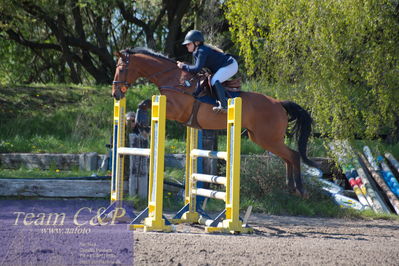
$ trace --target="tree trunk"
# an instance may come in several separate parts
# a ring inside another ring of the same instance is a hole
[[[183,17],[189,10],[191,1],[189,0],[173,1],[175,0],[164,0],[163,3],[166,7],[168,18],[168,34],[166,40],[165,46],[165,50],[166,54],[173,58],[174,57],[180,56],[183,54],[182,51],[185,51],[181,45],[179,41],[182,39],[184,34],[182,33],[181,22]]]

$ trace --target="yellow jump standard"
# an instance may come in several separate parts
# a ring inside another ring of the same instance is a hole
[[[151,136],[150,141],[150,161],[149,182],[148,207],[135,218],[129,226],[129,229],[133,230],[137,228],[142,228],[146,231],[159,231],[168,232],[172,231],[172,227],[170,223],[163,215],[163,195],[164,173],[165,136],[166,112],[166,96],[162,95],[153,96],[152,101]],[[139,223],[144,219],[143,224]]]
[[[206,225],[205,231],[208,232],[251,233],[253,229],[242,224],[239,215],[240,189],[240,176],[241,132],[242,103],[241,98],[238,97],[233,99],[229,99],[228,105],[227,122],[227,152],[222,152],[197,149],[198,130],[191,128],[187,129],[186,157],[188,162],[186,162],[186,174],[185,207],[182,209],[188,209],[179,219],[173,219],[172,222],[181,223],[202,223]],[[196,207],[196,195],[223,200],[225,201],[225,209],[213,220],[207,220],[200,217]],[[197,157],[215,158],[226,160],[226,177],[215,176],[197,173]],[[197,181],[220,184],[223,184],[226,188],[225,192],[199,188],[196,185]]]

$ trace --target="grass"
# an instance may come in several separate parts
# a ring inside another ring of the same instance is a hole
[[[102,113],[111,112],[112,108],[103,97],[105,92],[104,88],[89,88],[67,87],[60,88],[54,85],[37,85],[29,87],[7,88],[1,88],[1,95],[11,94],[10,91],[14,90],[15,98],[9,99],[16,105],[10,106],[6,104],[7,112],[1,115],[2,128],[1,133],[0,152],[49,152],[66,153],[94,151],[101,151],[106,142],[104,132],[100,129],[110,122],[110,118],[103,117]],[[103,144],[97,140],[104,138]],[[12,116],[8,114],[12,112]]]
[[[72,170],[65,171],[67,170],[51,169],[45,171],[41,169],[29,169],[25,168],[15,169],[4,169],[0,168],[0,178],[56,178],[79,177],[86,177],[95,175],[100,176],[105,176],[110,173],[99,171],[84,171],[76,169]]]
[[[1,124],[0,137],[0,152],[31,152],[72,153],[93,152],[106,153],[105,144],[109,143],[112,130],[112,122],[113,100],[110,96],[110,86],[93,86],[89,87],[81,86],[49,84],[34,84],[29,86],[0,87],[0,98],[3,102],[0,106],[0,120]],[[152,86],[138,85],[136,91],[129,92],[127,97],[130,108],[135,109],[140,101],[149,97],[158,91]]]

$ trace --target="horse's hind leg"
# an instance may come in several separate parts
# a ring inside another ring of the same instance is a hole
[[[286,171],[286,182],[288,189],[290,192],[294,192],[295,190],[295,183],[293,177],[293,168],[291,162],[287,161],[289,160],[283,160],[285,161]]]
[[[273,153],[283,159],[286,164],[286,179],[288,188],[290,192],[295,191],[305,197],[305,192],[303,187],[300,170],[300,156],[298,152],[291,149],[285,145],[283,141],[267,141],[267,138],[260,138],[256,136],[253,132],[249,131],[250,139],[265,149]]]
[[[279,145],[274,145],[266,148],[271,152],[280,157],[284,160],[286,164],[287,176],[287,184],[290,191],[291,192],[295,191],[301,195],[305,197],[305,192],[303,186],[300,170],[300,156],[298,152],[293,150],[289,148],[283,143]],[[295,190],[293,184],[293,183],[295,183]]]

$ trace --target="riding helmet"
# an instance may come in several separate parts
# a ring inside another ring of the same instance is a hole
[[[204,42],[204,38],[202,33],[200,32],[202,31],[194,30],[190,30],[186,35],[183,43],[181,44],[184,45],[185,45],[191,42],[196,42],[196,41],[200,42]]]

